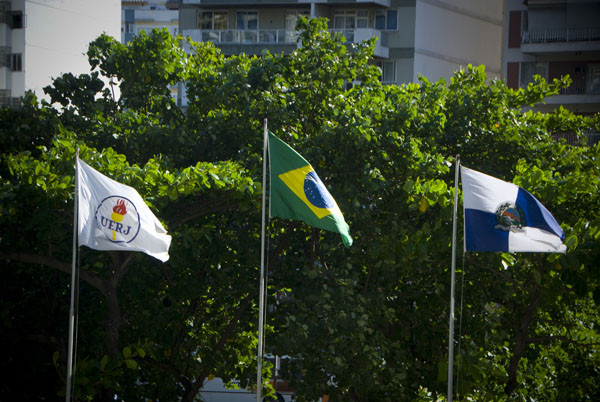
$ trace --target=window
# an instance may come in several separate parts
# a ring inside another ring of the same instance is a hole
[[[242,30],[258,30],[258,11],[238,11],[236,20],[237,22],[237,29]]]
[[[10,25],[11,29],[19,29],[23,28],[23,15],[22,11],[12,11],[10,17]]]
[[[398,30],[398,10],[376,10],[375,23],[375,28],[379,30]]]
[[[10,1],[0,1],[0,24],[7,24],[9,23],[9,19],[11,3]]]
[[[301,17],[306,17],[308,18],[310,14],[308,10],[304,11],[288,10],[286,11],[285,22],[285,29],[291,31],[295,31],[296,25],[298,21]]]
[[[200,29],[209,30],[223,30],[228,29],[228,11],[199,11],[198,25]]]
[[[10,65],[10,60],[11,48],[6,46],[0,46],[0,67],[9,67]]]
[[[343,30],[348,29],[346,30],[351,30],[356,28],[356,10],[336,10],[334,13],[334,29],[338,30],[342,29]]]
[[[10,107],[11,105],[11,91],[8,89],[0,89],[0,107]]]
[[[125,21],[128,22],[133,23],[135,20],[135,10],[131,9],[126,9],[125,12]]]
[[[356,27],[359,28],[368,28],[368,11],[366,10],[357,10],[357,14]]]
[[[22,71],[22,54],[18,53],[14,53],[10,55],[10,67],[12,71]]]
[[[600,94],[600,64],[590,64],[588,71],[588,79],[587,77],[588,84],[587,93],[592,94]]]
[[[393,83],[396,81],[395,74],[395,62],[391,61],[376,61],[375,64],[379,68],[381,72],[380,81],[384,83]]]
[[[531,62],[522,62],[521,65],[520,83],[520,87],[526,87],[529,83],[533,82],[534,75],[539,75],[543,78],[547,79],[547,63]]]

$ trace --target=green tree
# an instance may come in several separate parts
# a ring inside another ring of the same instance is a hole
[[[577,147],[552,139],[554,134],[600,130],[600,118],[575,116],[562,108],[548,115],[523,110],[558,92],[567,80],[547,83],[540,79],[525,89],[511,90],[501,80],[488,80],[482,67],[459,70],[448,83],[426,81],[398,86],[382,86],[372,60],[372,42],[348,46],[343,37],[326,32],[326,21],[311,18],[298,25],[302,46],[289,55],[234,56],[226,58],[210,43],[197,44],[156,30],[125,45],[103,35],[90,45],[91,74],[59,76],[46,90],[54,107],[29,96],[22,111],[2,110],[0,176],[0,257],[3,261],[2,339],[8,347],[5,367],[35,368],[48,381],[27,389],[18,374],[1,389],[7,398],[25,391],[30,399],[51,398],[59,392],[64,369],[71,246],[74,149],[96,169],[137,189],[173,236],[169,263],[162,264],[143,254],[81,250],[79,345],[75,382],[77,398],[91,400],[195,399],[207,378],[218,377],[252,387],[255,369],[262,160],[262,124],[267,117],[269,128],[311,162],[341,208],[355,241],[350,249],[343,248],[338,235],[279,218],[269,222],[268,352],[292,357],[281,375],[294,387],[298,400],[314,400],[326,394],[339,401],[436,400],[445,396],[454,163],[457,154],[465,165],[523,186],[539,198],[563,225],[569,250],[566,256],[530,254],[468,254],[459,263],[458,288],[462,299],[456,353],[457,392],[463,399],[498,400],[597,400],[598,325],[599,146]],[[170,89],[184,81],[189,103],[185,112],[178,108]]]

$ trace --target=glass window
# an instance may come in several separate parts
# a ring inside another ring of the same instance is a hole
[[[298,20],[302,17],[307,17],[307,19],[310,15],[309,11],[304,11],[288,10],[286,11],[285,24],[285,29],[288,30],[295,30]]]
[[[228,29],[228,13],[225,11],[214,12],[214,25],[213,29],[219,30],[223,30]]]
[[[359,28],[367,28],[368,26],[368,11],[366,10],[358,10],[357,12],[357,16],[356,27]]]
[[[529,83],[533,82],[534,75],[539,75],[543,78],[548,78],[546,73],[547,69],[547,63],[531,62],[522,62],[521,65],[521,72],[520,87],[526,87]]]
[[[345,20],[345,26],[343,26],[347,29],[354,29],[356,26],[356,15],[354,11],[349,11],[346,13]]]
[[[375,25],[376,29],[381,30],[398,30],[398,10],[377,10],[375,18]]]
[[[387,10],[386,29],[389,30],[397,30],[398,28],[398,14],[397,10]]]
[[[258,11],[242,11],[237,13],[237,29],[244,30],[254,30],[258,29]]]
[[[343,12],[336,11],[334,14],[334,29],[343,29],[344,27],[344,25],[345,17]]]
[[[396,81],[395,76],[395,62],[391,61],[376,61],[375,64],[379,68],[381,72],[380,81],[384,83],[393,83]]]
[[[587,93],[594,94],[600,94],[600,64],[593,64],[589,65],[588,74],[588,84]]]
[[[14,11],[12,12],[11,13],[11,21],[10,25],[11,29],[18,29],[23,28],[23,15],[22,11]]]
[[[228,13],[225,11],[200,11],[199,13],[198,24],[200,29],[209,30],[223,30],[228,28]]]
[[[334,13],[334,29],[341,30],[345,29],[348,30],[352,30],[356,28],[358,24],[368,24],[368,17],[357,17],[357,10],[335,10]],[[360,10],[358,13],[362,12],[364,10]]]
[[[12,71],[22,71],[22,54],[18,53],[19,54],[11,54],[10,57],[10,62],[11,60],[10,66]]]
[[[205,12],[200,12],[199,17],[199,27],[200,29],[204,29],[211,30],[212,28],[213,13],[209,11],[203,11]]]

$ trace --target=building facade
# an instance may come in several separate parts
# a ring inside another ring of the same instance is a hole
[[[505,38],[505,77],[508,85],[513,88],[526,87],[533,79],[533,75],[539,75],[549,81],[568,74],[572,80],[572,84],[558,95],[547,99],[545,104],[536,105],[536,109],[547,112],[561,105],[577,114],[590,114],[600,112],[600,1],[578,0],[507,0],[505,27],[507,34]]]
[[[182,34],[198,42],[212,41],[227,55],[243,53],[259,54],[266,48],[272,53],[288,53],[297,48],[295,28],[297,20],[302,16],[311,17],[327,17],[330,31],[342,33],[348,42],[358,42],[375,37],[377,41],[374,53],[374,62],[382,69],[382,81],[387,84],[397,84],[416,81],[419,74],[431,80],[451,77],[453,72],[469,64],[485,66],[489,77],[502,77],[503,0],[181,0],[179,25]]]
[[[39,98],[44,98],[43,87],[52,83],[52,79],[69,72],[75,75],[89,73],[90,68],[86,54],[89,43],[103,33],[117,37],[120,11],[120,0],[105,0],[101,2],[94,0],[47,0],[43,1],[17,0],[2,0],[0,4],[0,106],[18,106],[26,90],[33,90]]]
[[[179,0],[173,0],[153,1],[135,0],[121,0],[121,42],[126,43],[142,31],[149,32],[155,28],[160,29],[167,28],[172,36],[177,36],[179,33]]]

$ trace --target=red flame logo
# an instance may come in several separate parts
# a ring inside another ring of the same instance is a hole
[[[125,204],[123,200],[118,200],[116,204],[113,208],[113,212],[123,215],[124,215],[128,212],[127,211]]]

